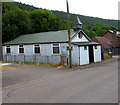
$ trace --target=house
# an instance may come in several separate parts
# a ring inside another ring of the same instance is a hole
[[[29,62],[48,63],[50,63],[56,64],[61,63],[65,63],[68,64],[69,58],[69,53],[67,49],[68,43],[68,31],[66,30],[60,30],[62,31],[58,31],[44,32],[31,34],[19,36],[19,37],[11,41],[7,42],[3,44],[3,57],[4,61],[10,61]],[[92,41],[84,32],[82,29],[82,24],[78,18],[77,16],[77,20],[78,22],[74,24],[74,30],[70,30],[71,34],[72,52],[72,64],[75,65],[81,65],[88,64],[92,62],[97,62],[101,61],[101,46],[99,43],[93,42]]]
[[[120,54],[120,32],[116,31],[108,30],[110,31],[108,31],[105,33],[100,37],[98,37],[92,38],[92,41],[96,42],[101,43],[103,51],[103,52],[110,53],[110,51],[113,55]]]

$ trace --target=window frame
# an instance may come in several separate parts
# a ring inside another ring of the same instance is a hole
[[[18,45],[18,53],[21,54],[25,54],[25,49],[23,44],[19,44],[21,45]],[[20,53],[20,48],[24,49],[23,50],[23,53]],[[22,46],[22,47],[21,48],[21,46]]]
[[[41,45],[39,44],[34,44],[33,47],[33,54],[41,54]],[[35,53],[35,51],[36,45],[40,45],[36,47],[39,47],[40,53]]]
[[[81,39],[82,39],[83,35],[84,34],[80,31],[78,34],[78,38]],[[80,36],[80,34],[81,34],[81,35]]]
[[[52,46],[52,54],[55,55],[60,55],[61,53],[60,46],[61,45],[57,43],[53,43]],[[59,47],[59,53],[54,53],[53,47],[54,49],[55,47]],[[56,44],[59,46],[54,46]]]
[[[11,50],[11,46],[9,45],[6,46],[6,54],[10,54],[11,54]],[[9,53],[7,52],[8,50],[7,49],[9,49],[10,51]],[[9,46],[9,47],[8,48],[8,46]]]
[[[94,49],[97,49],[97,45],[93,46],[96,48]]]
[[[87,46],[85,44],[84,49],[85,50],[87,50]]]

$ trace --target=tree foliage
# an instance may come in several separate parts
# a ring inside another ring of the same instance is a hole
[[[21,35],[26,34],[50,31],[65,30],[67,29],[67,13],[63,12],[55,11],[51,11],[44,9],[39,9],[35,7],[20,3],[16,2],[4,2],[3,5],[2,24],[2,28],[3,42],[9,41]],[[101,35],[108,30],[112,29],[116,29],[115,25],[113,23],[117,24],[115,23],[118,21],[99,19],[101,18],[96,18],[79,15],[78,15],[80,18],[83,24],[83,29],[88,36],[89,34],[89,37],[99,36]],[[76,18],[76,14],[70,14],[71,19],[70,24],[70,25],[73,30],[73,25],[74,21]],[[104,23],[106,24],[103,24]]]
[[[73,23],[76,19],[76,15],[79,16],[79,17],[81,21],[86,27],[88,29],[92,27],[96,22],[99,22],[104,24],[111,25],[115,27],[116,27],[117,30],[119,25],[118,24],[118,20],[116,20],[104,19],[100,18],[87,16],[76,14],[70,14],[70,18],[72,22],[73,20]],[[67,19],[66,18],[67,13],[62,11],[51,11],[58,16],[63,19]]]
[[[114,30],[117,28],[111,25],[107,25],[100,22],[97,22],[88,30],[84,25],[83,29],[85,32],[86,33],[87,33],[90,38],[94,38],[93,37],[104,35],[102,34],[106,32],[109,30]]]
[[[3,29],[2,32],[3,38],[3,42],[9,41],[19,36],[24,34],[33,33],[49,31],[54,31],[67,29],[67,21],[65,19],[61,19],[50,11],[49,11],[45,9],[36,9],[32,11],[30,10],[25,10],[18,7],[15,3],[10,3],[11,2],[7,3],[3,3],[3,14],[2,19],[3,17],[2,25]],[[71,21],[71,25],[72,27],[72,23]]]
[[[50,31],[59,30],[60,28],[61,22],[59,17],[55,15],[51,12],[45,9],[37,9],[31,12],[30,13],[30,18],[32,25],[33,32],[41,32]]]
[[[13,9],[15,10],[10,10],[5,13],[4,13],[3,17],[2,21],[3,19],[3,25],[2,23],[3,31],[2,29],[3,33],[3,41],[8,41],[17,37],[20,35],[29,33],[30,28],[31,24],[26,12],[21,10],[22,9]]]

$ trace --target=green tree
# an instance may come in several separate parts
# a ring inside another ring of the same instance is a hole
[[[44,9],[45,10],[41,9],[37,9],[33,11],[30,13],[30,19],[32,24],[33,32],[41,32],[46,31],[50,28],[47,27],[49,27],[48,20],[50,12],[49,11]]]
[[[56,31],[60,29],[60,18],[57,16],[51,13],[49,16],[48,22],[49,24],[49,31],[54,30]]]
[[[11,40],[19,36],[20,35],[29,33],[30,29],[31,31],[31,26],[30,21],[28,15],[25,11],[23,11],[20,9],[13,9],[15,10],[11,10],[7,11],[4,15],[3,13],[3,25],[2,23],[3,31],[3,42]]]
[[[100,22],[96,22],[89,30],[89,32],[86,28],[85,26],[84,29],[86,33],[87,33],[90,38],[96,37],[97,36],[101,36],[102,35],[109,30],[112,30],[117,29],[115,27],[110,25],[104,24]]]
[[[16,2],[2,2],[2,12],[3,14],[10,10],[18,9],[18,6],[14,3]]]

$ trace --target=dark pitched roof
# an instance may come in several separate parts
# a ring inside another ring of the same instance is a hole
[[[104,34],[103,37],[104,37],[110,40],[112,44],[116,47],[120,47],[120,37],[118,36],[119,32],[117,31],[112,31],[110,30]]]
[[[91,41],[97,42],[101,44],[103,48],[111,48],[116,46],[111,42],[112,41],[104,37],[96,37],[91,39],[93,40]]]
[[[106,32],[101,36],[103,37],[98,37],[92,38],[92,41],[101,43],[102,47],[105,48],[119,47],[120,47],[120,36],[119,38],[120,32],[116,31],[115,31],[110,30]]]

